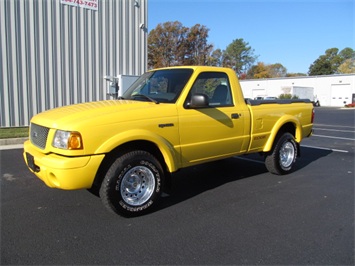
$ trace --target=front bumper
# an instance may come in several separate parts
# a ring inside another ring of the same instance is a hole
[[[105,154],[75,157],[68,157],[55,154],[43,154],[28,141],[24,142],[24,154],[23,152],[24,159],[29,169],[49,187],[70,190],[91,188],[98,169],[105,155]]]

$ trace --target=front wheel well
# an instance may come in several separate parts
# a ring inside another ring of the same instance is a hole
[[[98,195],[102,182],[108,170],[117,158],[128,152],[136,150],[142,150],[148,152],[154,156],[161,164],[163,168],[166,178],[169,178],[169,172],[166,165],[164,158],[161,152],[157,146],[153,143],[148,141],[142,140],[136,140],[138,141],[133,141],[125,143],[117,147],[105,155],[105,156],[96,174],[92,187],[89,191],[96,195]],[[166,183],[171,183],[168,179]]]

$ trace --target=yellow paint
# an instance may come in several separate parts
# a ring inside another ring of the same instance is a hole
[[[74,105],[58,108],[41,113],[33,117],[31,122],[50,129],[45,148],[41,149],[35,146],[28,140],[24,146],[24,158],[27,163],[26,152],[34,156],[35,163],[41,170],[35,174],[49,186],[64,189],[71,189],[90,188],[100,165],[106,154],[120,146],[136,141],[143,141],[152,143],[160,150],[168,170],[172,172],[184,167],[209,161],[252,152],[266,152],[271,150],[275,138],[281,127],[287,123],[292,123],[296,129],[296,141],[300,142],[303,138],[310,135],[312,128],[311,118],[312,105],[307,103],[281,104],[268,104],[256,106],[251,106],[246,104],[237,78],[233,70],[225,68],[205,67],[182,67],[193,69],[193,73],[175,104],[170,104],[125,100],[117,100],[94,102]],[[232,92],[233,106],[196,109],[185,109],[184,104],[185,100],[198,75],[203,72],[222,72],[227,74]],[[56,129],[75,132],[69,142],[71,149],[61,149],[51,146]],[[232,118],[236,113],[239,118]]]

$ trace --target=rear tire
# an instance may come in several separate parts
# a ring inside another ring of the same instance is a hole
[[[145,151],[138,150],[129,152],[117,158],[110,167],[102,183],[100,190],[100,196],[103,203],[106,208],[115,213],[128,217],[140,215],[149,211],[155,206],[160,197],[162,189],[162,183],[164,178],[164,174],[160,162],[152,155]]]
[[[298,152],[298,146],[296,143],[293,135],[289,133],[284,133],[277,141],[273,148],[272,152],[267,154],[265,160],[265,165],[269,172],[274,174],[281,175],[287,174],[291,172],[296,160]]]

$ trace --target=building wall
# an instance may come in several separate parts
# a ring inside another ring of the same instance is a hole
[[[318,76],[289,78],[269,79],[247,80],[242,80],[241,85],[245,98],[253,98],[259,96],[272,96],[277,97],[281,94],[286,92],[295,87],[306,87],[314,89],[314,97],[317,98],[322,106],[344,106],[345,101],[347,104],[352,103],[353,94],[355,94],[355,74],[350,74],[346,75],[340,75]]]
[[[55,107],[84,102],[106,99],[107,84],[103,76],[133,75],[141,75],[147,68],[147,0],[87,0],[91,6],[76,5],[74,0],[0,0],[0,123],[0,127],[27,126],[32,116],[38,113]]]

